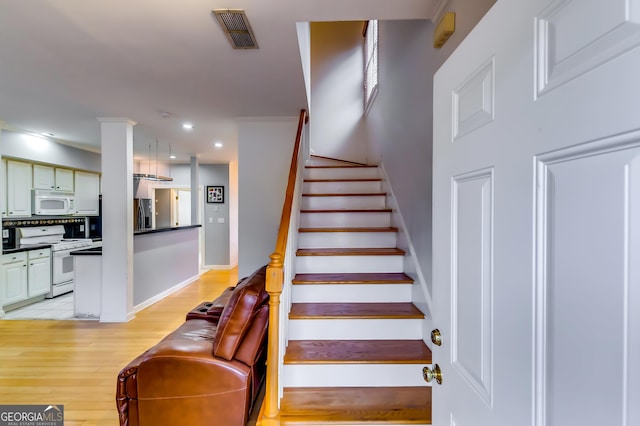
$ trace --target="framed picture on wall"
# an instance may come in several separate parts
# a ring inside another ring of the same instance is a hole
[[[207,199],[207,203],[224,203],[224,186],[207,186],[206,189]]]

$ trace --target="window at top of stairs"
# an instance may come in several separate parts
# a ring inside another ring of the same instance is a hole
[[[371,20],[366,22],[363,33],[364,37],[364,110],[366,114],[374,100],[378,89],[378,20]]]

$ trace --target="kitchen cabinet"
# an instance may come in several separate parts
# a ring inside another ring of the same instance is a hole
[[[0,183],[0,213],[3,218],[7,216],[6,201],[6,185]],[[0,176],[2,176],[2,180],[6,183],[6,165],[7,161],[3,158],[0,162]]]
[[[54,168],[49,166],[33,164],[33,189],[55,189],[55,177]]]
[[[75,173],[75,214],[78,215],[84,216],[99,215],[99,202],[100,180],[99,174],[77,171]]]
[[[59,168],[55,168],[55,182],[56,190],[61,191],[65,191],[74,192],[74,171],[70,169]]]
[[[47,249],[34,250],[28,251],[28,292],[27,297],[29,298],[45,294],[51,291],[51,251],[48,247]]]
[[[72,169],[59,168],[55,168],[51,166],[37,164],[33,164],[33,189],[39,189],[74,192],[74,173]]]
[[[32,179],[32,166],[28,163],[13,161],[8,160],[6,165],[7,169],[7,217],[20,217],[31,216],[31,201]]]
[[[19,252],[21,253],[10,254],[1,256],[0,265],[4,286],[0,289],[2,292],[2,302],[3,306],[8,305],[22,301],[28,298],[28,281],[27,258],[27,252]]]

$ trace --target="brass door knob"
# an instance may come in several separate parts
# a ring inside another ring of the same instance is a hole
[[[440,332],[438,329],[434,329],[431,333],[431,340],[433,344],[437,346],[441,346],[442,344],[442,337]]]
[[[442,373],[440,368],[438,364],[434,364],[433,370],[428,367],[424,367],[423,370],[423,377],[425,381],[429,383],[434,380],[435,380],[437,384],[441,385],[443,381],[442,378]]]

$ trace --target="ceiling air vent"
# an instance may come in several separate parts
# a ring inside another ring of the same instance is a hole
[[[213,13],[222,27],[233,48],[238,49],[257,49],[258,47],[256,40],[245,13],[243,9],[218,9],[213,11]]]

